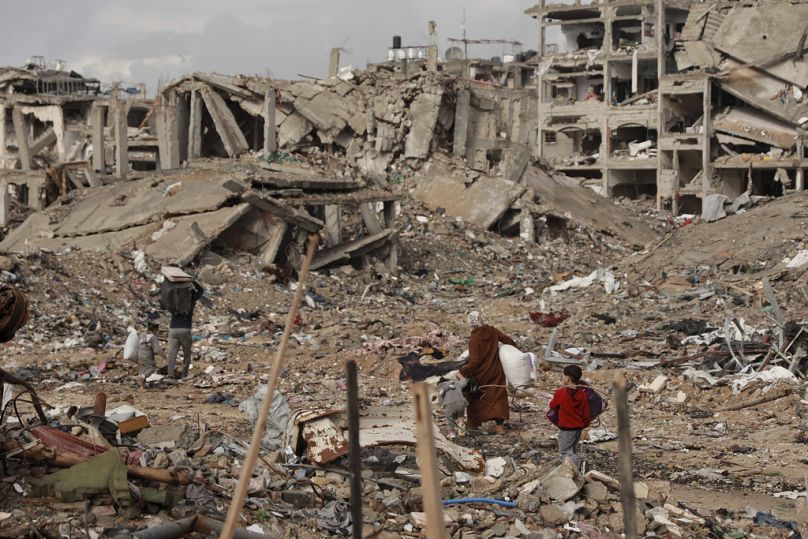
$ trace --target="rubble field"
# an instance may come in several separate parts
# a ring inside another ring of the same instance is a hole
[[[773,221],[768,231],[758,225],[768,215],[789,215],[794,226],[808,198],[798,193],[713,224],[693,224],[671,230],[643,254],[633,254],[613,238],[569,220],[537,244],[498,235],[430,211],[405,196],[397,220],[402,232],[398,278],[379,262],[358,270],[349,264],[311,274],[279,387],[292,411],[344,409],[345,361],[354,358],[360,367],[361,408],[411,408],[410,382],[402,381],[401,356],[457,358],[466,346],[465,314],[476,307],[523,348],[545,357],[537,384],[512,398],[512,431],[504,436],[463,434],[451,441],[481,453],[485,470],[464,470],[457,461],[441,453],[441,486],[446,498],[481,497],[515,501],[515,508],[475,505],[447,507],[449,529],[464,536],[608,537],[623,528],[618,494],[614,411],[609,410],[588,432],[592,442],[584,445],[585,476],[559,468],[553,428],[542,416],[553,389],[559,385],[559,362],[581,360],[590,367],[585,377],[607,393],[615,369],[628,370],[636,486],[643,509],[641,526],[662,536],[788,537],[793,532],[770,523],[792,521],[806,531],[803,366],[799,364],[794,377],[768,378],[736,374],[723,356],[687,357],[726,347],[725,318],[741,320],[745,339],[733,333],[729,341],[751,362],[769,348],[752,346],[774,338],[776,325],[761,280],[768,279],[788,323],[801,320],[808,299],[801,291],[802,269],[788,267],[805,245]],[[143,504],[133,519],[107,493],[86,501],[50,502],[44,511],[32,486],[47,469],[40,463],[6,458],[1,533],[5,536],[57,530],[96,534],[115,527],[133,530],[199,513],[223,519],[253,425],[240,407],[266,379],[293,291],[294,276],[266,274],[255,256],[236,253],[203,257],[196,269],[213,300],[213,308],[200,308],[195,329],[195,359],[190,377],[178,382],[158,381],[144,391],[137,387],[135,365],[122,360],[121,347],[126,326],[151,316],[167,322],[157,303],[156,264],[137,271],[130,251],[96,253],[69,249],[3,257],[3,275],[32,298],[32,320],[5,349],[4,367],[33,383],[53,419],[79,433],[85,423],[68,409],[91,407],[98,391],[106,394],[108,411],[126,405],[147,414],[149,427],[119,441],[148,468],[190,470],[194,481],[188,486],[156,488],[165,494]],[[348,481],[337,460],[317,471],[302,466],[311,455],[281,447],[265,452],[252,483],[243,525],[256,524],[269,535],[306,537],[346,531]],[[412,446],[365,448],[365,528],[379,536],[416,536],[422,521],[417,467]],[[732,412],[719,409],[788,387],[784,398]],[[548,476],[571,474],[574,494],[555,493]],[[566,318],[554,329],[531,320],[538,312],[563,312]],[[806,354],[798,339],[787,357],[803,361]],[[589,285],[554,287],[596,273]],[[553,331],[557,333],[554,350],[546,350]],[[596,275],[611,274],[612,286]],[[21,404],[22,419],[32,411]]]
[[[264,77],[193,73],[166,84],[154,101],[98,96],[95,80],[73,77],[68,96],[35,93],[64,83],[64,76],[15,69],[1,86],[14,129],[15,150],[1,160],[0,337],[7,337],[0,374],[0,537],[201,537],[219,533],[241,486],[248,490],[235,537],[301,538],[357,535],[382,538],[435,536],[435,491],[451,538],[798,538],[808,531],[808,313],[808,244],[798,231],[808,220],[808,196],[802,188],[802,145],[780,131],[773,134],[788,153],[759,147],[746,176],[732,173],[733,196],[693,190],[711,180],[689,154],[714,120],[730,133],[745,129],[729,110],[720,118],[684,109],[710,107],[710,77],[638,93],[640,57],[634,47],[633,68],[616,79],[625,98],[628,133],[615,137],[615,152],[644,171],[625,184],[596,174],[594,139],[582,132],[572,137],[594,154],[570,165],[535,154],[537,106],[522,78],[536,70],[557,81],[560,74],[525,62],[491,65],[490,81],[436,68],[436,60],[337,70],[324,80],[277,81]],[[468,431],[443,412],[437,389],[467,360],[470,312],[476,310],[538,360],[530,385],[510,389],[510,421],[504,434]],[[128,335],[158,322],[157,339],[165,350],[170,316],[160,305],[161,283],[180,266],[206,290],[193,316],[193,360],[188,376],[175,379],[159,368],[140,385],[138,365],[123,358]],[[610,406],[584,433],[581,470],[560,458],[547,408],[565,365],[577,365]],[[687,118],[668,118],[676,144],[660,136],[659,155],[682,152],[686,167],[671,163],[668,192],[648,190],[654,143],[634,140],[635,126],[664,113],[672,100]],[[670,6],[671,16],[698,34],[738,15],[726,9],[685,11]],[[291,329],[276,392],[265,402],[276,353],[284,350],[287,319]],[[8,286],[27,297],[28,321],[8,336],[9,318],[21,315]],[[358,366],[358,410],[353,417],[347,395],[351,362]],[[350,483],[361,475],[361,523]],[[248,463],[253,434],[261,447],[254,471]],[[615,6],[617,23],[648,16],[646,9],[622,16]],[[350,467],[350,449],[362,449],[358,474]],[[778,178],[773,190],[759,167],[766,164]],[[749,147],[749,140],[734,134],[724,144]],[[263,402],[270,406],[266,429],[259,428]],[[694,49],[679,61],[698,69]],[[601,169],[626,171],[630,168],[610,160]],[[424,412],[422,394],[430,396],[431,415]],[[615,44],[635,42],[618,31]],[[561,173],[587,172],[586,181]],[[629,424],[617,418],[625,403]]]

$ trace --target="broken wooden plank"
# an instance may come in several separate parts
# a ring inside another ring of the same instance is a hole
[[[239,155],[249,149],[246,139],[237,122],[232,112],[223,99],[218,93],[210,89],[205,89],[201,93],[207,109],[213,119],[217,131],[228,154],[232,157]]]
[[[440,478],[438,470],[438,462],[433,434],[434,429],[430,403],[429,388],[425,382],[417,382],[412,388],[414,399],[415,419],[418,442],[416,448],[417,461],[421,472],[421,486],[424,510],[426,514],[426,536],[430,538],[448,538],[444,519]]]
[[[298,209],[291,207],[279,200],[266,195],[263,195],[255,191],[248,191],[242,198],[257,208],[268,212],[279,217],[288,223],[296,226],[308,232],[316,232],[324,227],[324,223],[318,219],[316,219],[303,210]]]

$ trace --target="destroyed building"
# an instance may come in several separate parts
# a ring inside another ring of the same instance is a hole
[[[125,178],[130,169],[146,170],[155,168],[157,157],[157,140],[151,116],[151,100],[121,92],[116,85],[104,91],[99,80],[85,78],[73,71],[66,71],[63,64],[50,66],[41,59],[22,68],[5,68],[0,71],[0,206],[0,224],[8,225],[11,199],[17,204],[38,210],[46,207],[60,196],[75,188],[100,186],[104,183],[97,176],[113,172],[116,178]]]
[[[537,19],[539,29],[538,82],[538,155],[568,175],[579,178],[606,196],[656,195],[659,207],[671,208],[674,213],[699,213],[703,199],[714,194],[733,199],[748,191],[753,195],[778,195],[788,188],[803,189],[804,133],[801,127],[808,119],[802,97],[808,81],[801,77],[807,66],[804,56],[804,33],[798,22],[805,14],[806,5],[783,2],[744,4],[713,2],[701,3],[641,1],[561,4],[542,1],[525,13]],[[550,27],[559,28],[564,42],[552,48],[545,37]]]

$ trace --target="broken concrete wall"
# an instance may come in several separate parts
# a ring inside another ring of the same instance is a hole
[[[164,87],[161,91],[162,99],[168,103],[177,96],[197,91],[203,95],[208,113],[213,112],[214,128],[227,156],[248,150],[263,151],[262,137],[251,137],[246,127],[251,121],[237,122],[226,114],[223,103],[236,101],[244,114],[263,120],[264,93],[272,87],[278,96],[274,105],[277,131],[277,147],[282,151],[299,151],[309,153],[318,149],[344,155],[359,175],[386,181],[393,160],[408,158],[415,167],[429,156],[436,133],[448,133],[453,119],[453,105],[445,103],[442,97],[453,81],[433,73],[418,74],[403,80],[383,70],[357,73],[350,83],[337,78],[321,81],[277,81],[253,77],[228,77],[223,75],[194,73]],[[162,130],[165,137],[176,137],[176,131],[184,129],[171,123],[178,121],[172,118]],[[202,145],[201,157],[212,155],[212,150]],[[241,126],[241,137],[233,130]],[[179,166],[179,162],[172,162],[170,166]]]

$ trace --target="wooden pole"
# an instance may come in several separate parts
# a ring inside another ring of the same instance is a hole
[[[778,391],[750,400],[733,404],[717,409],[718,412],[731,411],[735,411],[743,409],[787,397],[793,393],[793,388],[787,387]]]
[[[352,360],[347,362],[346,368],[347,374],[348,414],[349,446],[349,455],[351,502],[352,528],[354,539],[363,539],[363,513],[362,509],[363,497],[361,469],[361,449],[359,437],[360,424],[358,394],[358,375],[356,362]]]
[[[632,443],[628,403],[628,384],[624,370],[620,371],[615,374],[614,381],[614,388],[618,426],[618,456],[619,478],[624,521],[624,533],[626,539],[637,539],[636,509],[637,510],[632,473]]]
[[[244,503],[249,485],[256,463],[266,425],[270,407],[285,357],[286,350],[303,294],[305,281],[315,252],[319,237],[317,233],[310,233],[309,238],[309,246],[299,274],[298,285],[287,318],[283,334],[273,362],[270,374],[270,380],[255,427],[249,451],[242,467],[238,483],[232,498],[225,523],[219,536],[220,539],[232,539],[240,513]]]
[[[413,384],[417,442],[416,453],[421,479],[423,505],[426,515],[426,537],[433,539],[449,539],[445,526],[433,430],[432,415],[427,385],[422,382]]]

